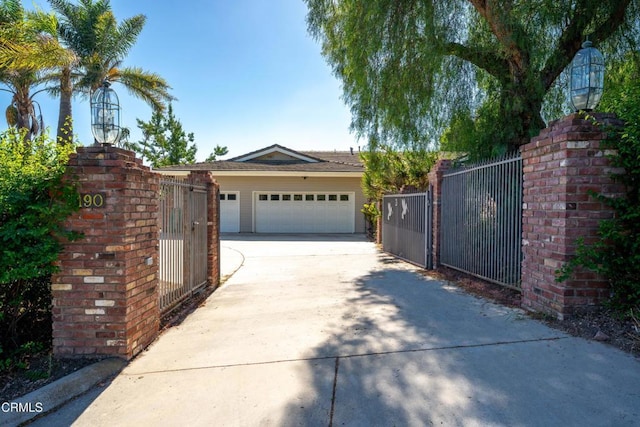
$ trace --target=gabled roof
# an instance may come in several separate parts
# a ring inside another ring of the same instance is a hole
[[[226,160],[229,161],[243,162],[250,161],[269,161],[270,158],[274,158],[273,160],[295,161],[296,160],[309,162],[311,163],[321,161],[320,159],[305,155],[301,153],[279,145],[280,144],[274,144],[274,145],[239,156]]]
[[[208,170],[220,175],[258,175],[262,174],[271,175],[281,174],[286,175],[302,173],[315,175],[334,174],[340,175],[363,174],[364,168],[358,152],[348,151],[296,151],[280,145],[274,145],[226,160],[164,167],[157,170],[161,172],[170,172],[198,170]]]

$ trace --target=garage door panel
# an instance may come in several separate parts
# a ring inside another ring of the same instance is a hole
[[[240,215],[239,192],[229,191],[220,192],[220,232],[240,232]]]
[[[276,192],[259,192],[254,195],[255,211],[255,231],[259,233],[263,232],[280,233],[353,233],[355,228],[355,193],[335,192],[294,193]]]

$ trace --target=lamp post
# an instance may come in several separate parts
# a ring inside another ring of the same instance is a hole
[[[92,133],[97,143],[111,145],[117,142],[120,134],[120,110],[119,101],[116,92],[110,88],[110,83],[105,80],[101,86],[93,94],[90,101],[91,111],[91,125]]]
[[[582,44],[582,48],[577,52],[571,63],[571,74],[570,89],[571,101],[576,111],[591,111],[596,107],[602,96],[604,81],[604,59],[601,53],[597,49],[593,47],[591,42],[587,40]]]

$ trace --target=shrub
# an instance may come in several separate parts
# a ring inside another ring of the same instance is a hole
[[[39,343],[50,340],[50,308],[51,304],[50,287],[50,275],[57,270],[55,262],[61,249],[60,238],[75,239],[78,235],[63,229],[62,223],[77,207],[77,193],[72,185],[63,181],[63,176],[69,155],[76,147],[58,145],[46,135],[39,136],[32,140],[24,139],[24,133],[10,130],[0,135],[0,245],[2,249],[0,260],[0,359],[6,363],[7,357],[40,347]],[[49,325],[48,332],[37,326],[43,322]]]
[[[375,238],[377,231],[377,219],[380,217],[381,213],[377,206],[377,202],[373,201],[372,202],[363,204],[361,211],[364,215],[367,226],[367,235],[371,238]]]

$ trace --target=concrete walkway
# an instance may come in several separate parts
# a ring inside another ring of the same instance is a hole
[[[133,361],[110,383],[99,386],[32,425],[127,426],[342,426],[426,426],[430,425],[491,426],[563,426],[640,425],[640,361],[604,344],[571,337],[528,318],[521,311],[505,308],[465,294],[455,287],[423,277],[411,266],[380,253],[360,236],[238,236],[223,239],[223,274],[241,266],[209,300],[182,323],[163,334],[149,349]]]

